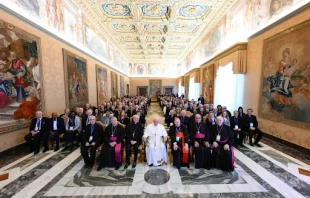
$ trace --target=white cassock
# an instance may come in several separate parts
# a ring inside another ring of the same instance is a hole
[[[148,164],[149,165],[153,164],[155,166],[161,165],[164,162],[168,163],[167,162],[167,156],[166,147],[164,142],[163,137],[167,137],[167,132],[163,125],[159,124],[158,123],[156,127],[154,124],[149,124],[146,128],[145,132],[143,137],[147,138],[146,144],[147,142],[146,151],[146,156]]]

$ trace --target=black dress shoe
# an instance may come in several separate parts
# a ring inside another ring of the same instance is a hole
[[[241,147],[245,147],[245,145],[243,144],[238,145]]]
[[[38,154],[39,152],[37,149],[34,153],[34,155]]]
[[[70,151],[74,150],[73,149],[73,146],[72,145],[67,149]]]
[[[263,147],[258,143],[253,143],[258,147]]]
[[[95,164],[91,164],[87,167],[90,169],[92,169],[94,165]]]
[[[132,168],[135,168],[136,166],[136,162],[134,162],[132,166]]]
[[[59,150],[59,146],[56,146],[54,150],[54,152],[58,151]]]
[[[130,164],[129,163],[126,163],[125,167],[124,165],[124,169],[127,169]]]
[[[153,165],[154,164],[150,164],[149,167],[152,167]]]
[[[249,144],[252,146],[254,146],[254,144],[252,143]]]
[[[44,153],[48,151],[48,148],[43,148],[45,149],[41,152]]]
[[[86,164],[82,167],[86,169],[90,167],[88,166],[90,165]]]
[[[97,169],[97,171],[101,171],[103,167],[100,167],[100,165]]]
[[[179,164],[177,167],[177,169],[180,169],[181,168]]]
[[[68,149],[68,147],[66,145],[63,150],[64,151]]]
[[[116,165],[115,170],[118,170],[119,168],[119,166],[117,166]]]

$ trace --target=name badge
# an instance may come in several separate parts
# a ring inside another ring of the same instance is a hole
[[[250,127],[253,127],[253,123],[250,123]]]
[[[235,125],[235,129],[238,129],[238,125]]]
[[[73,127],[70,127],[69,130],[73,130]]]
[[[219,135],[216,136],[216,141],[220,141],[221,136]]]
[[[180,137],[176,137],[176,142],[179,142],[180,141]]]
[[[90,136],[89,138],[89,142],[92,142],[93,138],[93,136]]]

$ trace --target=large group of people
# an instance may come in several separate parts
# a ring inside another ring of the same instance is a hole
[[[159,122],[160,118],[155,116],[152,123],[146,126],[145,117],[151,101],[149,97],[139,96],[128,96],[112,101],[101,104],[97,107],[86,104],[84,108],[78,106],[73,112],[66,108],[63,114],[59,116],[54,112],[50,118],[43,117],[42,112],[38,111],[30,126],[30,133],[24,137],[30,147],[31,152],[38,154],[41,140],[44,147],[43,152],[47,152],[49,137],[55,142],[54,151],[59,151],[59,138],[62,133],[66,149],[72,150],[76,145],[80,145],[81,153],[87,168],[91,168],[95,165],[96,152],[100,149],[98,171],[106,167],[114,167],[117,171],[122,165],[122,152],[126,151],[126,162],[123,169],[130,167],[130,159],[133,151],[134,156],[132,168],[136,167],[139,149],[144,145],[146,161],[149,166],[159,166],[168,162],[167,151],[167,142],[170,142],[171,153],[173,157],[173,165],[179,169],[184,166],[189,167],[190,162],[194,162],[196,168],[217,168],[228,171],[234,171],[234,147],[243,146],[245,136],[249,136],[249,145],[261,147],[259,142],[264,133],[258,129],[258,123],[252,109],[247,109],[247,114],[243,113],[242,107],[232,113],[228,111],[226,106],[219,105],[215,108],[212,104],[205,104],[202,96],[197,101],[185,99],[183,94],[179,97],[172,95],[158,95],[158,101],[164,115],[168,130]],[[253,145],[252,139],[255,133],[256,137]]]

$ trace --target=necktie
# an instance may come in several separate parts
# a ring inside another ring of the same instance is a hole
[[[94,126],[91,126],[91,131],[90,129],[91,135],[92,136],[94,130]]]
[[[88,116],[87,120],[86,125],[88,125],[90,121]]]
[[[37,122],[37,129],[40,130],[40,127],[41,119],[38,119]]]

